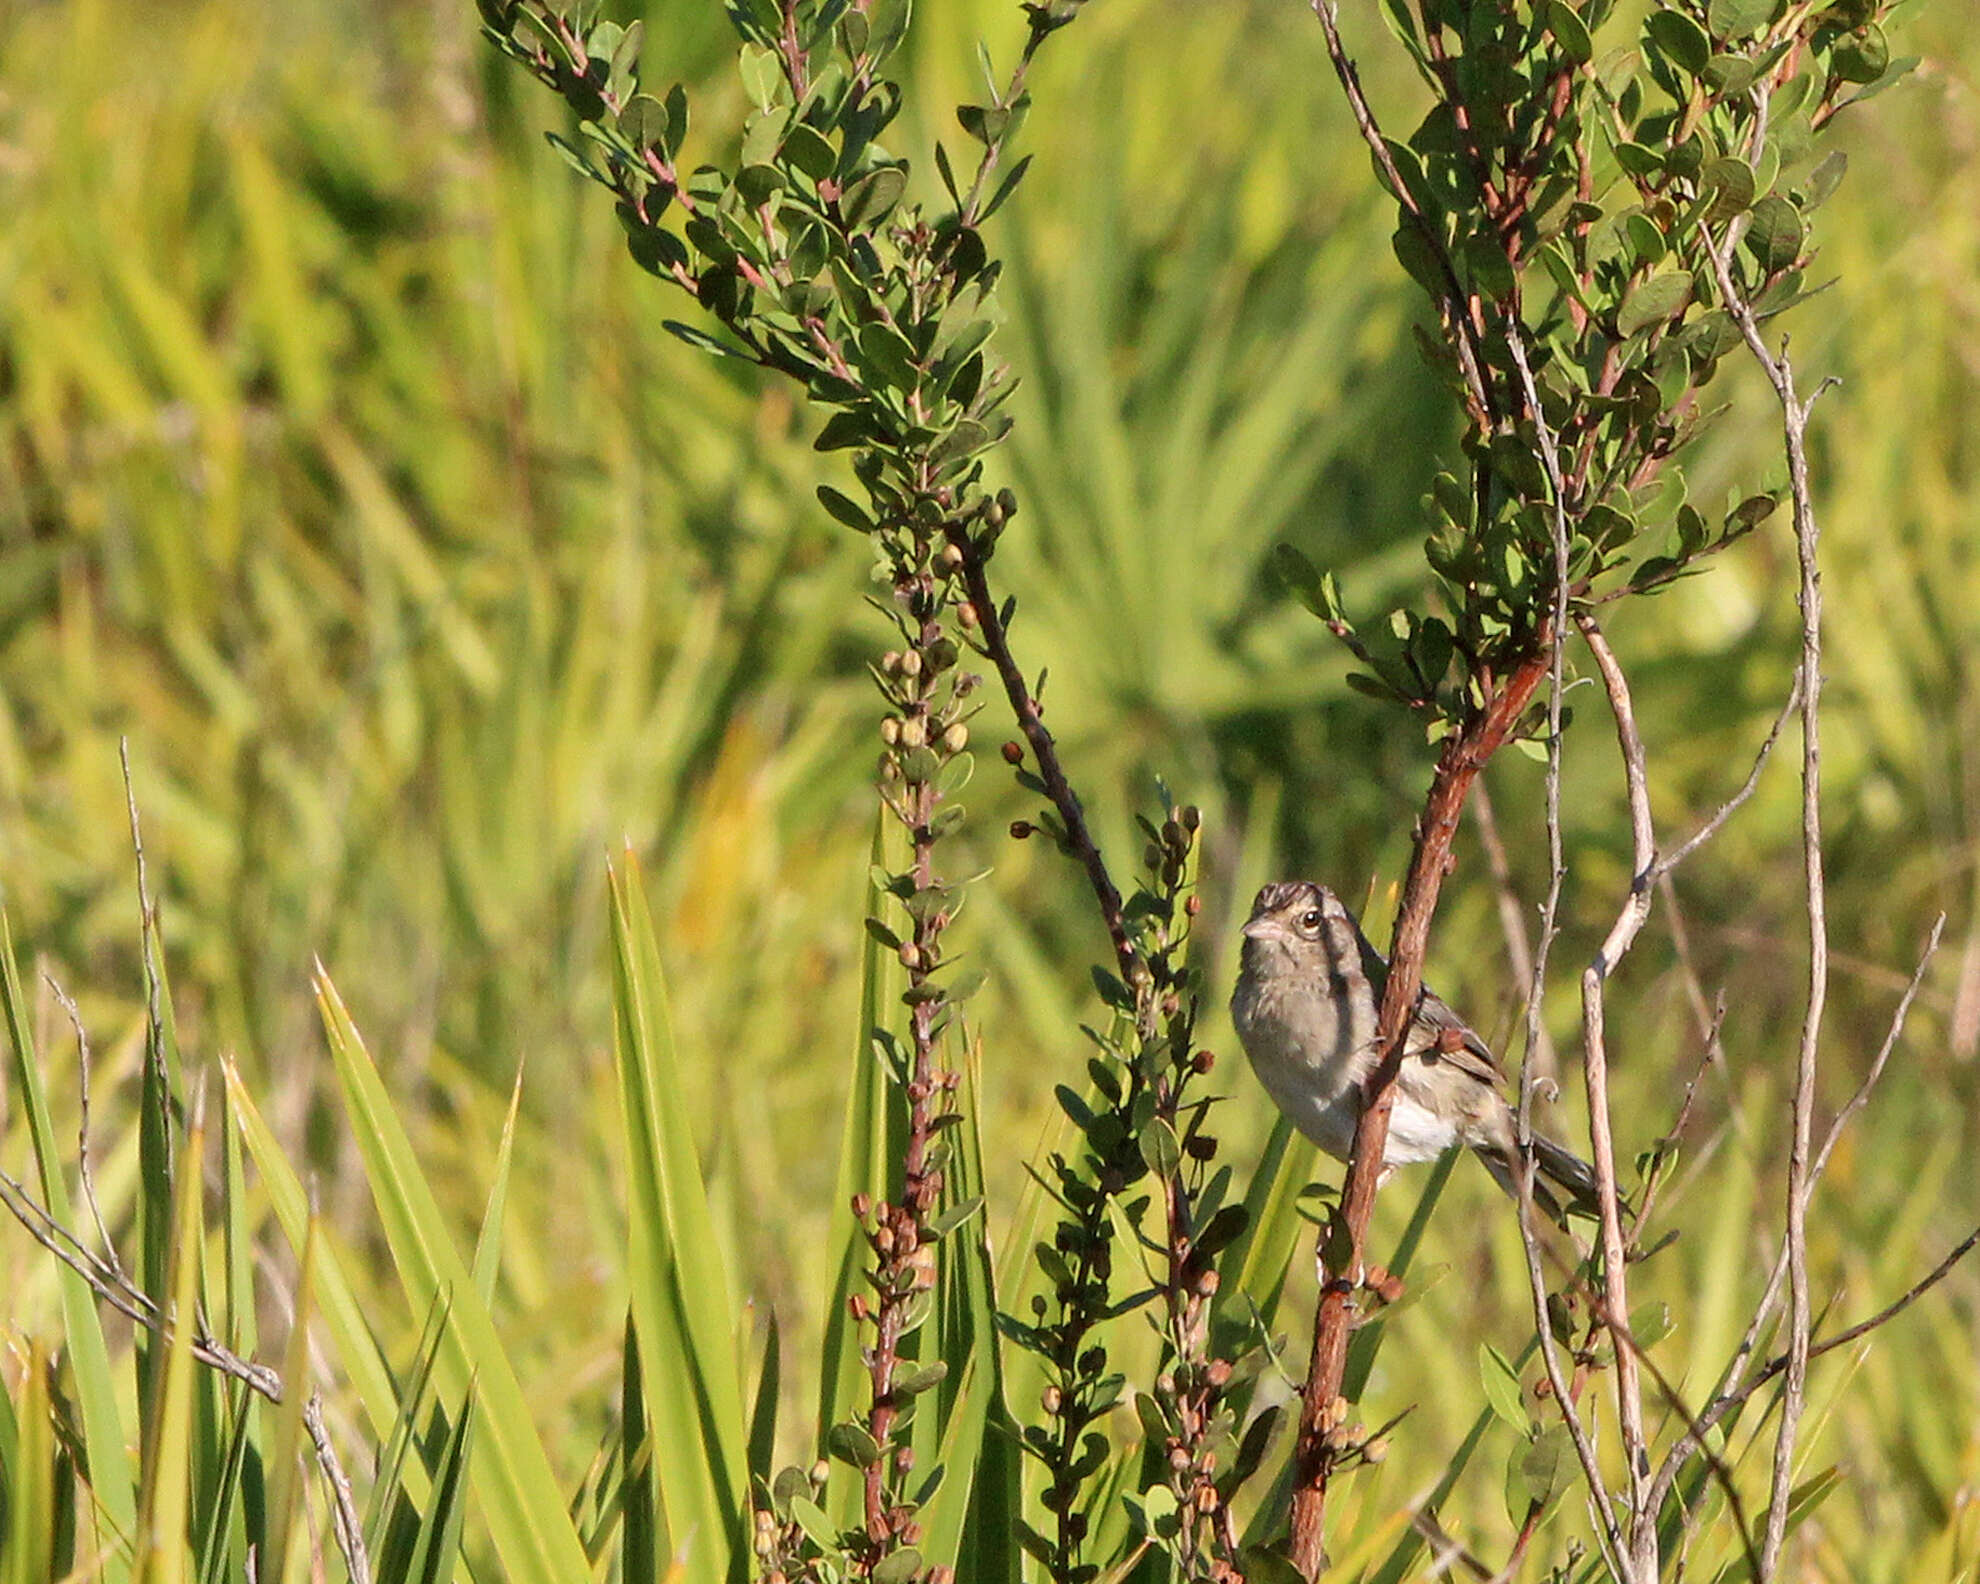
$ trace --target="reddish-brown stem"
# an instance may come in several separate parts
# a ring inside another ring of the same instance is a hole
[[[863,1509],[869,1565],[913,1539],[905,1530],[911,1516],[895,1504],[892,1477],[898,1465],[890,1439],[900,1409],[894,1394],[899,1345],[913,1306],[935,1279],[926,1232],[942,1188],[940,1171],[931,1170],[928,1157],[943,1096],[953,1078],[938,1067],[936,1018],[940,1000],[915,995],[939,965],[948,910],[938,907],[915,911],[910,951],[902,947],[913,998],[909,1024],[911,1050],[907,1085],[908,1123],[902,1163],[903,1189],[899,1203],[876,1205],[870,1239],[876,1253],[874,1343],[867,1357],[871,1392],[865,1426],[881,1453],[864,1471]],[[944,637],[944,620],[950,609],[946,586],[930,567],[932,545],[924,543],[897,576],[896,595],[913,621],[916,653],[933,654]],[[916,892],[925,893],[936,885],[934,818],[942,797],[932,776],[907,778],[900,798],[882,797],[908,830],[913,854],[911,873]],[[919,742],[933,742],[941,729],[935,671],[923,670],[901,713],[903,728],[913,727]]]
[[[1381,1173],[1405,1032],[1420,998],[1430,929],[1466,797],[1475,779],[1512,730],[1548,670],[1552,636],[1542,634],[1521,661],[1502,679],[1482,678],[1488,703],[1449,738],[1440,755],[1418,827],[1395,928],[1377,1028],[1382,1058],[1363,1086],[1364,1101],[1338,1215],[1351,1249],[1345,1271],[1330,1272],[1322,1288],[1302,1406],[1291,1513],[1291,1560],[1307,1579],[1317,1578],[1323,1563],[1325,1503],[1334,1457],[1331,1408],[1341,1389],[1352,1319],[1351,1298],[1363,1268],[1367,1230]]]
[[[1042,707],[1014,658],[1005,624],[988,581],[984,554],[960,523],[949,528],[949,539],[962,555],[962,575],[978,627],[980,647],[996,669],[1017,724],[1037,763],[1037,773],[1065,829],[1068,846],[1087,874],[1124,981],[1132,988],[1147,972],[1127,931],[1123,901],[1087,824],[1083,808],[1062,767],[1055,741],[1042,719]]]

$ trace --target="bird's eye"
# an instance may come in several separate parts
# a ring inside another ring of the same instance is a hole
[[[1308,909],[1300,918],[1298,922],[1301,929],[1308,932],[1317,932],[1321,925],[1323,916],[1319,909]]]

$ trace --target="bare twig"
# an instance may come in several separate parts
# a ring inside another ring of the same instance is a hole
[[[1866,1319],[1823,1341],[1811,1344],[1807,1357],[1812,1360],[1857,1340],[1894,1319],[1942,1281],[1962,1259],[1980,1245],[1980,1227],[1976,1227],[1928,1273],[1897,1299]],[[1792,1353],[1784,1353],[1769,1361],[1739,1394],[1741,1401],[1762,1385],[1791,1368]]]
[[[1667,869],[1659,876],[1658,883],[1683,989],[1705,1048],[1706,1064],[1716,1068],[1722,1081],[1725,1107],[1736,1135],[1743,1140],[1749,1136],[1742,1098],[1733,1083],[1721,1042],[1719,1021],[1723,1012],[1723,989],[1718,998],[1718,1013],[1708,1000],[1691,952],[1689,932],[1671,873]]]
[[[371,1575],[361,1524],[350,1482],[339,1460],[325,1425],[320,1395],[312,1392],[304,1407],[303,1420],[332,1501],[334,1530],[339,1551],[345,1561],[351,1584],[370,1584]]]
[[[175,1323],[119,1269],[108,1266],[47,1212],[12,1175],[0,1170],[0,1201],[37,1243],[79,1275],[104,1303],[133,1323],[166,1338]],[[313,1395],[303,1411],[318,1467],[331,1495],[336,1540],[352,1584],[371,1584],[371,1571],[352,1487],[323,1422],[320,1400]],[[240,1382],[271,1403],[281,1402],[285,1384],[274,1369],[241,1357],[218,1343],[196,1319],[191,1355],[218,1373]]]
[[[1817,555],[1819,538],[1808,475],[1805,438],[1808,415],[1827,382],[1805,401],[1798,396],[1785,344],[1778,355],[1770,352],[1733,273],[1734,235],[1716,244],[1708,233],[1705,244],[1724,304],[1775,390],[1782,412],[1799,574],[1797,602],[1801,618],[1802,832],[1809,955],[1806,998],[1798,1050],[1787,1193],[1787,1261],[1790,1340],[1781,1420],[1776,1443],[1759,1584],[1773,1575],[1784,1542],[1796,1441],[1804,1408],[1811,1325],[1805,1227],[1817,1059],[1828,977],[1828,947],[1820,798],[1821,592]]]
[[[1661,882],[1699,848],[1715,837],[1734,813],[1753,795],[1765,766],[1786,724],[1800,704],[1802,696],[1802,679],[1798,669],[1787,697],[1756,754],[1748,775],[1742,786],[1709,817],[1692,836],[1658,860],[1654,867],[1653,878]]]
[[[1763,1379],[1770,1379],[1785,1368],[1785,1355],[1750,1380],[1743,1375],[1772,1316],[1786,1270],[1788,1252],[1784,1236],[1758,1303],[1711,1399],[1696,1417],[1701,1428],[1707,1430],[1748,1397]],[[1831,1124],[1809,1170],[1808,1192],[1819,1182],[1846,1123],[1864,1106],[1902,1036],[1906,1022],[1942,935],[1943,917],[1934,926],[1863,1082]],[[1660,1507],[1686,1460],[1704,1444],[1688,1430],[1666,1454],[1650,1489],[1651,1505]],[[1945,1273],[1941,1269],[1899,1303],[1899,1309]],[[1834,1343],[1810,1352],[1811,1358]]]
[[[1582,974],[1584,1069],[1590,1116],[1590,1134],[1599,1205],[1605,1307],[1625,1322],[1630,1311],[1627,1290],[1627,1255],[1621,1222],[1607,1087],[1606,982],[1647,921],[1651,908],[1656,849],[1644,750],[1625,674],[1594,618],[1583,613],[1576,621],[1602,679],[1614,717],[1624,770],[1633,846],[1633,876],[1630,891],[1602,945]],[[1620,1345],[1615,1353],[1618,1418],[1628,1472],[1631,1516],[1628,1578],[1652,1584],[1659,1572],[1656,1514],[1645,1502],[1650,1473],[1636,1353]]]
[[[100,1206],[90,1160],[91,1100],[91,1054],[86,1030],[77,1005],[49,972],[43,971],[44,981],[70,1021],[77,1041],[79,1094],[78,1152],[80,1187],[98,1233],[103,1257],[113,1273],[122,1276],[121,1264]]]
[[[1336,0],[1312,0],[1312,7],[1324,30],[1329,57],[1343,88],[1359,130],[1395,196],[1435,258],[1444,283],[1442,310],[1461,366],[1474,417],[1481,427],[1491,428],[1494,407],[1477,345],[1481,328],[1468,306],[1467,296],[1436,227],[1426,218],[1396,165],[1364,94],[1354,62],[1347,56],[1338,31]]]
[[[1722,1057],[1720,1038],[1726,1007],[1722,991],[1711,1011],[1703,1035],[1700,1056],[1685,1087],[1678,1112],[1671,1127],[1664,1136],[1667,1142],[1681,1139],[1689,1122],[1704,1071]],[[1643,1232],[1651,1223],[1663,1183],[1668,1179],[1662,1173],[1653,1173],[1636,1213],[1636,1229],[1639,1243]]]
[[[1504,327],[1522,386],[1521,394],[1534,424],[1551,493],[1550,523],[1554,550],[1553,625],[1549,647],[1548,752],[1545,795],[1550,874],[1539,945],[1528,995],[1527,1034],[1517,1105],[1519,1220],[1534,1327],[1553,1397],[1563,1415],[1582,1470],[1595,1531],[1614,1572],[1623,1577],[1626,1540],[1613,1518],[1592,1436],[1581,1422],[1574,1394],[1560,1360],[1547,1309],[1548,1291],[1542,1268],[1542,1252],[1532,1216],[1534,1163],[1531,1112],[1533,1084],[1531,1071],[1541,1025],[1547,961],[1558,927],[1558,910],[1566,872],[1561,819],[1562,718],[1571,545],[1565,481],[1556,444],[1533,377],[1520,327],[1509,318]],[[1604,1184],[1598,1159],[1598,1187],[1605,1190],[1607,1204],[1614,1201],[1613,1169]],[[1591,1115],[1597,1111],[1595,1090],[1589,1090]]]
[[[1481,778],[1473,792],[1477,832],[1494,884],[1496,905],[1512,977],[1517,984],[1526,987],[1522,1012],[1533,1051],[1532,1067],[1540,1079],[1552,1081],[1558,1075],[1558,1058],[1543,1018],[1526,1017],[1540,980],[1535,975],[1533,947],[1529,939],[1522,905],[1514,885],[1506,850],[1498,829],[1494,804],[1485,779]],[[1553,716],[1553,695],[1550,690],[1550,724]]]

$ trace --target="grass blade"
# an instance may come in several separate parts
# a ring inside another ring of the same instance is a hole
[[[113,1549],[118,1540],[128,1543],[136,1534],[137,1499],[130,1473],[116,1384],[93,1293],[82,1276],[64,1265],[59,1273],[66,1345],[82,1422],[84,1444],[96,1506],[112,1532],[109,1544],[99,1544],[104,1584],[118,1584],[128,1576],[128,1563]],[[0,910],[0,998],[13,1054],[14,1088],[28,1122],[42,1204],[56,1224],[77,1225],[62,1169],[62,1151],[56,1139],[15,962],[11,928],[5,912]]]
[[[677,1545],[726,1546],[725,1569],[740,1576],[748,1555],[744,1521],[747,1446],[730,1286],[684,1114],[662,970],[637,866],[630,856],[610,876],[618,1070],[630,1176],[629,1230],[632,1306],[656,1440],[668,1454],[655,1460],[662,1500]]]
[[[402,1287],[416,1310],[443,1298],[452,1306],[439,1360],[444,1389],[465,1398],[471,1388],[477,1389],[486,1420],[473,1454],[474,1482],[504,1574],[517,1584],[559,1584],[589,1576],[588,1564],[543,1445],[527,1410],[517,1377],[417,1160],[407,1134],[359,1035],[331,981],[318,969],[317,997],[352,1128]]]

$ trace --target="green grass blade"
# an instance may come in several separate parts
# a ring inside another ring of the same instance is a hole
[[[1284,1116],[1277,1118],[1263,1155],[1246,1194],[1247,1228],[1221,1258],[1221,1293],[1230,1294],[1227,1304],[1255,1304],[1264,1324],[1271,1325],[1304,1223],[1297,1210],[1298,1196],[1307,1185],[1318,1160],[1318,1148],[1296,1132]],[[1248,1314],[1248,1308],[1231,1312]]]
[[[1410,1267],[1426,1227],[1461,1152],[1451,1148],[1438,1157],[1416,1203],[1409,1222],[1388,1268],[1393,1276],[1403,1278]],[[1359,1402],[1382,1343],[1387,1324],[1379,1316],[1360,1328],[1351,1340],[1343,1378],[1342,1393],[1351,1402]]]
[[[1006,1399],[1001,1336],[996,1327],[995,1271],[989,1244],[986,1212],[980,1211],[946,1238],[941,1265],[942,1308],[941,1355],[950,1370],[935,1399],[943,1432],[938,1454],[945,1476],[923,1514],[926,1553],[939,1560],[953,1559],[958,1575],[991,1584],[1016,1584],[1021,1553],[1014,1540],[1014,1524],[1022,1509],[1021,1459]],[[950,1132],[956,1143],[944,1204],[961,1204],[984,1195],[985,1185],[980,1119],[982,1108],[980,1050],[972,1049],[964,1067],[961,1125]]]
[[[726,1550],[723,1567],[736,1573],[746,1565],[746,1439],[730,1286],[685,1115],[658,949],[636,864],[629,856],[611,875],[617,1062],[630,1177],[629,1231],[632,1304],[656,1442],[667,1454],[655,1459],[660,1493],[677,1546]]]
[[[6,1529],[0,1533],[0,1584],[43,1584],[55,1576],[56,1529],[59,1521],[57,1502],[57,1452],[47,1386],[47,1362],[36,1342],[28,1341],[23,1362],[18,1415],[0,1388],[0,1412],[8,1421],[0,1469],[6,1495]]]
[[[621,1473],[619,1484],[622,1578],[628,1581],[656,1578],[658,1559],[667,1545],[667,1525],[654,1480],[651,1416],[644,1382],[635,1323],[630,1311],[627,1316],[622,1350]]]
[[[522,1089],[523,1070],[519,1064],[503,1128],[494,1175],[477,1241],[473,1264],[475,1284],[484,1304],[492,1306],[496,1281],[500,1266],[500,1253],[506,1210],[507,1193]]]
[[[474,1482],[503,1573],[516,1584],[561,1584],[588,1577],[588,1564],[539,1435],[529,1417],[519,1382],[413,1151],[401,1120],[335,988],[319,969],[317,997],[352,1127],[402,1287],[414,1308],[423,1309],[444,1295],[452,1309],[441,1356],[442,1389],[464,1396],[475,1382],[486,1419],[473,1455]]]
[[[93,1293],[81,1275],[63,1266],[60,1276],[65,1339],[81,1418],[91,1486],[97,1506],[113,1534],[101,1545],[103,1584],[117,1584],[127,1576],[127,1564],[114,1547],[135,1537],[137,1508],[115,1380]],[[13,1054],[14,1089],[28,1122],[42,1204],[57,1225],[77,1226],[62,1169],[62,1148],[56,1138],[16,967],[10,922],[0,910],[0,996]]]
[[[326,1239],[317,1241],[314,1259],[317,1310],[334,1343],[339,1362],[358,1395],[375,1435],[390,1436],[402,1413],[401,1397],[376,1341],[363,1307],[330,1242]],[[223,1060],[222,1071],[241,1138],[260,1175],[277,1220],[296,1257],[301,1258],[311,1238],[312,1218],[309,1197],[285,1152],[250,1097],[235,1065]],[[414,1494],[423,1501],[426,1493],[421,1479]]]
[[[906,984],[897,954],[870,933],[863,933],[858,1022],[828,1237],[838,1253],[832,1288],[825,1309],[825,1332],[821,1356],[818,1435],[849,1414],[865,1399],[867,1380],[858,1325],[849,1317],[848,1300],[863,1283],[862,1273],[869,1251],[850,1202],[860,1192],[877,1201],[898,1193],[907,1123],[904,1099],[889,1081],[874,1046],[874,1031],[889,1026]],[[894,825],[884,810],[877,810],[870,846],[863,918],[879,918],[883,894],[873,876],[896,866],[900,858],[889,838]],[[824,1498],[825,1510],[839,1523],[853,1523],[861,1496],[856,1472],[834,1459]]]
[[[143,1469],[139,1500],[139,1540],[134,1584],[187,1584],[194,1568],[186,1536],[193,1475],[194,1340],[203,1231],[201,1214],[203,1126],[195,1120],[185,1149],[190,1168],[182,1174],[168,1250],[169,1331],[163,1340],[145,1423]]]
[[[446,1441],[435,1474],[434,1491],[404,1577],[408,1584],[440,1584],[451,1577],[454,1559],[458,1553],[466,1500],[468,1461],[473,1432],[475,1399],[471,1393],[464,1402]]]
[[[752,1477],[767,1484],[772,1477],[778,1400],[781,1386],[781,1334],[776,1314],[773,1309],[768,1316],[763,1359],[752,1407],[748,1446],[748,1468]]]
[[[317,1217],[312,1213],[305,1233],[283,1362],[284,1395],[275,1415],[262,1564],[273,1584],[283,1584],[302,1488],[303,1411],[310,1389],[309,1317],[312,1311],[319,1240]]]

